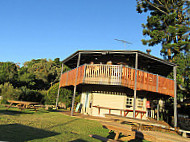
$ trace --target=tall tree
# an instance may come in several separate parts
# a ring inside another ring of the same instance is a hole
[[[147,17],[147,22],[146,24],[142,24],[143,28],[143,35],[148,35],[150,38],[147,40],[143,39],[142,41],[144,45],[154,46],[155,45],[160,43],[162,44],[162,48],[161,53],[164,57],[166,59],[170,61],[172,61],[173,57],[177,55],[182,52],[185,53],[189,52],[190,46],[190,41],[189,37],[190,33],[189,20],[190,8],[189,10],[190,1],[186,0],[136,0],[137,2],[137,10],[139,13],[146,12],[150,12],[150,16]]]
[[[177,79],[178,89],[179,87],[178,91],[178,95],[181,99],[182,98],[190,97],[189,95],[190,93],[190,54],[188,51],[188,53],[184,55],[185,54],[181,53],[175,56],[173,60],[174,63],[178,65],[177,72]]]
[[[60,74],[61,70],[61,64],[58,58],[57,57],[54,61],[45,59],[40,59],[34,60],[34,59],[30,61],[24,63],[24,65],[19,71],[19,79],[20,81],[25,83],[27,87],[31,88],[32,89],[47,89],[55,83],[59,81]],[[67,70],[68,69],[65,65],[63,71]]]
[[[9,62],[0,62],[0,84],[7,82],[15,83],[14,82],[16,81],[18,73],[17,70],[18,69],[15,63]]]

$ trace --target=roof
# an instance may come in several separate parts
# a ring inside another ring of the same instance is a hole
[[[124,62],[129,64],[131,67],[135,67],[133,66],[135,63],[135,56],[137,52],[138,54],[138,68],[141,69],[157,74],[165,76],[169,74],[173,69],[174,66],[176,66],[176,64],[172,63],[156,57],[148,54],[141,51],[135,50],[79,50],[77,51],[65,59],[63,61],[64,64],[71,68],[75,68],[77,65],[78,54],[80,53],[81,55],[80,65],[87,63],[87,64],[93,61],[94,63],[98,63],[102,62],[103,64],[107,62],[108,61],[112,61],[114,65],[114,63],[120,63],[118,62],[124,63]]]

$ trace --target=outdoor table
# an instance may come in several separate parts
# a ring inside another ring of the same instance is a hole
[[[36,112],[36,107],[34,106],[40,103],[38,102],[34,102],[22,101],[8,100],[8,101],[10,104],[7,109],[7,110],[14,104],[16,104],[18,108],[22,110],[22,109],[29,108],[33,108]]]

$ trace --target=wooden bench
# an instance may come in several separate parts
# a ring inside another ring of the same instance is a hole
[[[131,126],[124,125],[113,123],[105,122],[103,122],[101,123],[103,127],[109,130],[109,132],[114,131],[116,134],[114,140],[118,140],[120,132],[121,133],[124,135],[129,136],[133,136],[131,137],[135,138],[135,132],[131,130]]]
[[[169,126],[159,124],[155,122],[152,122],[148,120],[144,120],[133,118],[125,117],[117,115],[110,114],[106,114],[105,116],[110,119],[114,121],[116,120],[117,121],[121,121],[119,122],[123,123],[127,122],[125,123],[130,124],[132,125],[132,129],[134,130],[149,131],[160,131],[167,132],[174,131],[178,133],[178,135],[180,131],[181,132],[183,131],[178,128],[180,127],[174,128],[173,128]],[[184,135],[185,137],[185,134]]]
[[[131,126],[129,125],[125,125],[117,123],[109,122],[103,122],[101,123],[103,127],[109,129],[109,131],[113,130],[116,134],[114,140],[118,140],[119,136],[120,132],[121,133],[126,136],[130,138],[131,139],[136,139],[136,138],[140,139],[144,139],[150,141],[165,141],[169,142],[176,141],[182,141],[186,142],[190,140],[188,138],[184,138],[176,134],[177,135],[166,133],[165,133],[157,131],[143,131],[133,130]]]
[[[127,116],[129,112],[133,112],[133,110],[127,109],[121,109],[106,107],[98,106],[94,106],[92,107],[98,108],[98,115],[100,115],[100,111],[101,109],[105,109],[109,110],[109,114],[111,114],[111,110],[116,110],[120,111],[120,115],[122,116],[122,112],[124,112],[124,117],[126,117]],[[139,110],[135,110],[135,119],[138,115],[139,114],[140,114],[140,118],[142,119],[144,115],[145,113],[146,115],[146,111]]]

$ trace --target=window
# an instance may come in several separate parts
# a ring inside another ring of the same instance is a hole
[[[129,97],[127,97],[126,102],[126,107],[132,107],[133,102],[133,98]]]
[[[144,103],[144,99],[142,98],[138,98],[138,102],[137,106],[139,107],[143,107]]]

